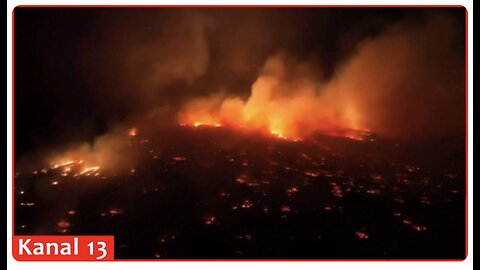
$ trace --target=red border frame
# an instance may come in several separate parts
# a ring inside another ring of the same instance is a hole
[[[466,7],[461,5],[16,5],[12,11],[12,240],[15,235],[14,224],[15,209],[14,205],[15,187],[15,96],[15,21],[14,14],[16,8],[464,8],[465,12],[465,116],[465,201],[465,259],[359,259],[346,259],[342,260],[332,259],[116,259],[108,262],[462,262],[466,260],[468,256],[468,155],[468,60],[468,11]],[[76,260],[70,262],[81,262],[86,261],[93,262],[90,260]],[[12,258],[15,259],[12,248]],[[48,260],[51,262],[57,262],[57,260]],[[42,260],[32,260],[40,262]]]

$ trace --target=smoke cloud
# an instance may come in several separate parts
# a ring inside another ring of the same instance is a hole
[[[223,124],[235,127],[261,129],[289,139],[305,138],[316,132],[338,133],[350,129],[368,130],[395,140],[417,141],[452,137],[465,138],[465,65],[464,10],[402,9],[166,9],[111,9],[30,11],[21,9],[16,12],[16,83],[16,151],[30,153],[37,149],[61,147],[76,141],[90,141],[68,153],[80,152],[98,163],[113,164],[111,168],[122,167],[121,153],[128,152],[128,129],[134,126],[152,130],[166,124]],[[35,31],[46,35],[31,36],[33,26]],[[27,54],[28,50],[40,52],[34,55]]]
[[[463,61],[455,50],[456,34],[453,28],[454,23],[451,18],[434,14],[420,22],[404,21],[389,26],[379,35],[374,38],[363,40],[352,55],[342,63],[331,78],[325,80],[321,71],[312,67],[312,63],[295,61],[283,54],[276,54],[267,59],[258,77],[251,87],[250,96],[245,100],[239,97],[229,97],[226,91],[187,102],[179,117],[180,121],[189,124],[224,124],[265,129],[282,137],[301,138],[307,136],[316,131],[338,133],[346,129],[366,129],[399,140],[438,136],[445,136],[464,132],[464,65]]]
[[[384,135],[399,139],[418,139],[428,137],[449,136],[453,134],[463,134],[465,130],[464,122],[465,116],[465,67],[463,49],[455,46],[459,37],[453,28],[454,24],[452,18],[434,14],[421,23],[402,22],[387,28],[383,34],[375,39],[367,40],[360,44],[358,50],[352,58],[340,69],[331,83],[332,91],[339,91],[347,98],[350,106],[357,110],[359,124]]]
[[[180,121],[189,124],[226,124],[233,126],[263,129],[281,137],[297,139],[302,138],[314,131],[337,131],[348,128],[358,128],[355,117],[355,111],[343,101],[342,96],[337,92],[325,90],[326,85],[318,80],[307,64],[299,63],[293,60],[288,60],[284,53],[272,57],[267,60],[260,75],[251,87],[251,96],[245,101],[237,97],[230,97],[222,98],[225,94],[220,93],[207,98],[198,99],[187,103],[184,111],[180,113]]]
[[[73,145],[67,148],[67,150],[63,149],[58,151],[51,151],[49,155],[45,156],[43,162],[51,167],[60,164],[64,164],[72,161],[76,163],[81,162],[82,168],[99,167],[104,172],[111,173],[125,173],[135,167],[140,157],[139,149],[131,148],[131,136],[128,135],[127,129],[123,128],[117,128],[104,135],[98,137],[91,143],[83,143],[79,145]]]

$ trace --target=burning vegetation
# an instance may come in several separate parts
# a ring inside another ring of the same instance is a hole
[[[463,258],[465,225],[464,57],[461,53],[461,14],[456,11],[403,11],[396,15],[388,11],[344,11],[358,16],[346,16],[333,9],[250,9],[241,11],[210,9],[135,10],[125,16],[126,11],[91,12],[93,25],[85,28],[75,48],[96,47],[75,54],[67,47],[65,54],[83,55],[73,61],[83,84],[72,81],[40,85],[45,79],[16,76],[20,100],[15,141],[19,146],[15,169],[15,234],[115,235],[115,258],[215,258],[401,259]],[[20,43],[18,66],[22,69],[22,43],[34,46],[38,52],[47,49],[29,39],[31,31],[25,31],[25,19],[40,20],[21,8],[16,15],[16,46]],[[37,122],[32,111],[44,113],[45,99],[52,104],[52,115],[43,116]],[[35,104],[35,87],[26,85],[30,80],[38,82],[38,89],[47,96]],[[56,85],[72,85],[71,92],[56,89]],[[75,15],[71,18],[59,12],[59,20],[75,21]],[[94,119],[84,124],[76,118]]]
[[[344,130],[356,130],[361,128],[358,122],[358,113],[353,105],[348,106],[339,93],[325,88],[329,88],[315,79],[315,75],[305,71],[309,67],[299,63],[289,64],[285,55],[277,55],[267,60],[259,76],[252,86],[249,98],[245,101],[237,97],[229,97],[223,93],[214,94],[207,98],[201,98],[188,102],[178,116],[182,124],[196,127],[207,126],[213,126],[218,127],[226,125],[236,128],[249,129],[255,129],[282,139],[299,140],[317,131],[327,132],[331,134],[346,135]]]
[[[334,258],[359,254],[352,246],[363,250],[367,245],[376,244],[378,248],[366,251],[365,256],[380,258],[386,253],[395,258],[424,256],[434,238],[454,243],[463,236],[461,224],[453,225],[444,217],[459,215],[456,209],[462,205],[462,194],[457,191],[463,187],[461,167],[439,168],[429,165],[415,164],[395,153],[402,149],[384,140],[352,140],[348,138],[321,134],[299,141],[278,138],[252,131],[239,132],[236,128],[208,126],[199,127],[176,125],[146,139],[141,127],[137,129],[137,135],[132,137],[126,128],[122,133],[128,148],[124,153],[136,153],[135,165],[129,163],[128,171],[105,170],[88,160],[88,155],[79,160],[75,152],[52,163],[47,167],[30,171],[17,171],[16,181],[16,234],[30,234],[37,231],[50,234],[95,234],[106,231],[115,233],[117,258],[130,258],[136,254],[143,258],[179,258],[190,258],[199,254],[198,248],[187,250],[183,248],[192,241],[199,243],[205,257],[226,258],[279,258],[298,249],[316,258]],[[461,255],[460,243],[446,249],[453,256]],[[269,253],[282,243],[286,243],[293,248],[285,248],[275,256]],[[139,237],[148,237],[141,244],[129,239],[132,231]],[[51,213],[35,221],[32,216],[46,211]],[[319,248],[322,253],[313,253],[311,246]],[[349,245],[331,247],[337,241]],[[163,235],[176,235],[172,239]]]

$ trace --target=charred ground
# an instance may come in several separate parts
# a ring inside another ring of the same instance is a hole
[[[249,132],[241,132],[224,127],[184,127],[178,126],[161,132],[153,138],[140,135],[127,137],[131,151],[141,157],[142,162],[126,174],[113,174],[104,172],[80,174],[79,165],[69,165],[30,172],[17,170],[15,181],[15,234],[98,234],[115,235],[115,258],[122,259],[142,258],[155,259],[163,258],[300,259],[462,259],[465,253],[465,177],[461,159],[447,166],[412,160],[406,153],[415,151],[366,133],[361,141],[318,134],[308,139],[295,142]],[[66,167],[71,169],[64,173]]]

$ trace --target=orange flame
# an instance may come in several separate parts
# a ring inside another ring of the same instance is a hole
[[[208,126],[219,127],[223,126],[219,123],[213,122],[194,122],[193,125],[195,127]]]
[[[358,120],[358,114],[355,108],[355,104],[341,93],[334,84],[322,85],[314,79],[313,75],[302,73],[302,67],[293,67],[287,66],[286,61],[281,55],[268,60],[263,69],[262,73],[252,85],[249,98],[245,100],[238,97],[228,97],[221,93],[204,98],[195,99],[187,103],[179,115],[179,122],[183,125],[196,127],[205,126],[221,127],[225,125],[236,128],[245,128],[263,131],[267,134],[284,140],[299,140],[316,131],[336,133],[340,130],[359,129]],[[290,72],[294,74],[299,73],[298,78],[291,78]],[[350,136],[354,139],[358,137]]]
[[[135,128],[131,128],[129,131],[128,136],[133,137],[137,136],[138,130]]]
[[[101,168],[98,166],[95,166],[91,167],[87,167],[80,171],[79,174],[80,175],[89,175],[94,172],[96,172]]]

